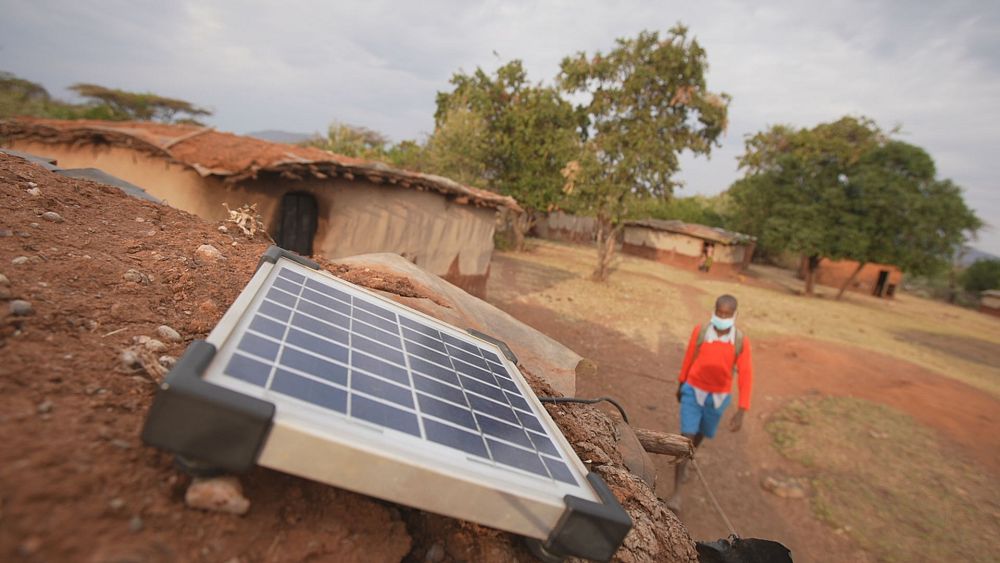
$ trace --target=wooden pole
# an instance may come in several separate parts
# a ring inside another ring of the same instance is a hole
[[[646,451],[652,453],[673,456],[679,458],[691,458],[694,454],[694,447],[691,441],[687,438],[681,435],[668,433],[633,427],[635,433],[641,444]]]

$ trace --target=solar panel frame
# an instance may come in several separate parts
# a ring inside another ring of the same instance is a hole
[[[273,246],[262,257],[256,273],[205,341],[195,340],[160,385],[141,433],[145,443],[175,452],[181,466],[194,473],[223,470],[242,472],[257,464],[395,502],[513,532],[534,539],[533,550],[553,557],[576,556],[599,560],[611,559],[633,523],[600,476],[587,470],[516,368],[516,359],[504,343],[470,329],[469,334],[366,289],[335,278],[312,261]],[[299,295],[309,289],[332,297],[354,305],[345,318],[342,306],[309,293],[310,302],[328,305],[316,315],[297,305],[286,282],[271,286],[281,272],[301,284]],[[465,397],[466,419],[456,422],[442,405],[453,408],[457,390]],[[404,342],[417,343],[431,360],[413,367]],[[403,354],[400,366],[365,355],[387,353],[386,344]],[[366,330],[349,332],[345,357],[342,327],[356,314]],[[442,358],[430,352],[447,352],[452,372],[431,369]],[[363,373],[367,387],[356,392],[348,380]],[[401,319],[395,337],[380,320]],[[332,354],[328,360],[309,355],[310,347]],[[357,356],[368,358],[359,366],[354,355],[356,334],[361,338]],[[472,409],[472,398],[493,409],[480,412]],[[447,446],[425,440],[431,433],[440,434]],[[437,335],[426,342],[407,331]],[[455,435],[474,436],[481,442],[455,440]],[[484,419],[494,426],[483,433],[480,425]],[[470,421],[475,421],[477,434],[468,433]],[[507,400],[505,409],[497,410],[501,397]],[[276,338],[283,323],[286,328],[280,341]],[[397,419],[410,412],[410,423]],[[234,353],[246,339],[245,350]]]
[[[502,516],[493,526],[543,539],[565,509],[563,496],[572,495],[598,502],[595,492],[586,484],[587,470],[515,367],[497,345],[458,330],[438,320],[372,292],[327,275],[323,281],[366,306],[376,302],[392,308],[401,320],[399,333],[405,336],[404,329],[419,334],[419,327],[431,327],[441,333],[447,353],[462,364],[455,366],[461,386],[469,385],[484,398],[466,394],[484,410],[473,414],[478,425],[487,426],[493,434],[485,434],[488,445],[512,456],[525,452],[504,442],[533,447],[533,437],[543,438],[547,454],[554,448],[573,476],[573,485],[549,478],[543,479],[514,467],[497,468],[480,459],[428,441],[395,441],[395,453],[372,441],[393,430],[361,420],[345,418],[337,429],[342,441],[351,445],[333,447],[317,428],[329,423],[329,413],[299,399],[283,396],[275,402],[277,408],[271,433],[260,454],[257,464],[362,492],[470,520],[495,519],[498,511],[508,514],[509,523]],[[241,295],[206,340],[219,350],[206,372],[205,380],[255,397],[274,401],[274,393],[262,392],[262,387],[224,374],[219,367],[245,353],[237,350],[243,337],[271,341],[246,329],[258,320],[257,311],[273,301],[267,298],[269,288],[292,289],[279,274],[283,270],[307,276],[324,276],[284,258],[260,268]],[[495,401],[512,396],[531,407],[534,422],[544,417],[540,432],[519,430],[522,414]],[[318,467],[311,460],[325,450],[331,459],[356,458],[353,464],[360,467],[360,475],[344,471],[343,462],[328,469]],[[491,361],[472,355],[473,350],[488,350],[510,377],[504,380],[509,389],[518,391],[517,395],[504,391],[492,371]],[[323,301],[321,293],[305,284],[302,292],[312,301],[351,313],[336,300]],[[430,369],[409,367],[414,376],[453,389],[450,385],[434,379]],[[516,510],[497,511],[498,502],[511,508],[509,491],[516,490],[523,505]],[[446,477],[439,487],[426,487],[434,478],[431,473]],[[282,352],[266,347],[269,360],[294,348],[283,348]],[[383,479],[408,483],[389,491]],[[381,319],[377,314],[362,315],[362,322]],[[383,478],[371,479],[390,460]],[[418,403],[425,395],[414,389],[413,400]],[[454,511],[458,504],[469,506],[471,511]],[[402,344],[422,345],[405,337]],[[494,387],[481,381],[486,378],[494,378]],[[417,476],[425,485],[411,486]],[[423,431],[424,417],[415,416]],[[524,518],[524,511],[535,514],[533,518]],[[379,342],[365,339],[371,348]],[[283,408],[283,404],[294,404],[299,408]],[[367,350],[350,347],[351,353]],[[426,352],[439,354],[432,346]],[[450,495],[440,494],[445,489],[452,491]],[[407,352],[402,361],[412,360]],[[362,478],[372,486],[357,482]],[[289,319],[301,313],[291,312]]]

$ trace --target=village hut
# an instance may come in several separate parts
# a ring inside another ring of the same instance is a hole
[[[980,297],[980,305],[979,310],[984,313],[1000,317],[1000,290],[993,289],[981,292]]]
[[[580,216],[566,213],[562,211],[555,211],[548,213],[538,214],[531,234],[543,239],[577,243],[589,243],[596,240],[597,226],[597,221],[595,217]]]
[[[229,217],[225,204],[234,209],[246,204],[255,204],[277,245],[303,254],[336,258],[375,252],[393,252],[473,294],[484,296],[492,252],[497,209],[505,208],[521,211],[514,199],[464,185],[439,176],[397,169],[384,164],[348,157],[313,148],[276,143],[218,131],[209,127],[141,122],[71,121],[19,118],[0,121],[0,146],[55,159],[62,168],[95,167],[145,189],[148,193],[170,205],[215,222]]]
[[[892,298],[901,286],[903,274],[899,268],[893,265],[874,263],[866,263],[848,286],[846,290],[886,298]],[[821,259],[815,273],[814,279],[817,284],[839,288],[848,282],[859,266],[858,262],[850,260],[837,260]],[[804,259],[800,277],[804,277],[806,264]]]
[[[703,256],[712,256],[711,271],[741,272],[749,266],[755,246],[755,239],[751,236],[718,228],[672,220],[645,219],[625,222],[622,252],[682,267],[697,268],[704,263]]]

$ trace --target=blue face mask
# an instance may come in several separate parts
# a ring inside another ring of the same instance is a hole
[[[733,327],[735,320],[735,316],[726,319],[720,318],[713,313],[711,320],[712,325],[718,330],[727,330]]]

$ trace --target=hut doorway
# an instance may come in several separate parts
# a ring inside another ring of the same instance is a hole
[[[886,288],[886,283],[888,279],[889,275],[889,270],[880,270],[878,276],[876,284],[873,293],[875,296],[882,297],[885,292]]]
[[[316,200],[310,193],[292,192],[284,195],[281,202],[278,231],[276,241],[280,247],[297,253],[304,256],[311,256],[313,252],[313,244],[318,222],[318,208]]]

